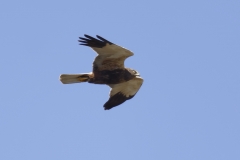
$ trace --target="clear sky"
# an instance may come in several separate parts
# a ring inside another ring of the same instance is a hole
[[[199,1],[181,0],[161,1],[157,0],[139,1],[135,0],[119,1],[102,0],[98,1],[82,1],[78,0],[62,1],[48,1],[14,0],[0,2],[0,74],[0,160],[135,160],[240,160],[240,0],[203,0]],[[107,101],[110,87],[102,85],[85,84],[64,85],[59,82],[59,75],[63,73],[82,73],[91,71],[92,62],[96,54],[88,47],[78,45],[78,37],[87,34],[92,36],[99,35],[134,52],[134,56],[127,59],[125,65],[138,71],[144,79],[144,84],[135,97],[121,105],[108,111],[103,110],[103,104]]]

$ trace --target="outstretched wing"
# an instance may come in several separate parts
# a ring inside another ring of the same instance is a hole
[[[98,38],[94,38],[90,36],[85,34],[85,38],[83,37],[79,37],[79,38],[80,45],[83,45],[91,47],[94,51],[96,51],[98,55],[95,59],[93,63],[93,70],[100,70],[98,71],[105,70],[109,70],[120,69],[124,68],[124,60],[129,57],[133,55],[134,54],[130,51],[107,40],[97,35],[96,37]]]
[[[135,78],[126,82],[118,84],[108,85],[112,88],[110,92],[110,97],[108,101],[104,104],[104,109],[107,110],[111,109],[112,108],[121,104],[127,100],[133,98],[140,88],[143,82],[143,79],[140,77],[135,77]]]

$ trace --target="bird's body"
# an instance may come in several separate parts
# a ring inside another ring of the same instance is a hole
[[[98,39],[92,37],[85,34],[85,38],[80,37],[80,45],[85,45],[90,47],[98,53],[93,63],[93,67],[92,72],[88,73],[78,74],[62,74],[60,77],[61,82],[64,84],[87,82],[95,84],[105,84],[111,87],[110,96],[109,100],[105,103],[104,108],[107,110],[121,104],[127,100],[132,98],[137,92],[141,86],[143,81],[138,72],[134,70],[129,68],[125,68],[124,63],[125,59],[134,54],[132,52],[124,48],[114,44],[103,38],[99,36],[97,36]]]
[[[93,77],[90,77],[88,81],[89,83],[100,84],[116,84],[128,81],[135,77],[129,70],[128,68],[124,69],[120,69],[108,70],[103,70],[101,71],[97,70],[93,72]]]

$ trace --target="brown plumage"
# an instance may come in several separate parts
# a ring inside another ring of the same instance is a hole
[[[133,55],[132,52],[109,41],[97,35],[97,39],[92,37],[88,35],[83,35],[86,37],[79,37],[80,45],[88,46],[98,53],[93,63],[93,68],[91,73],[77,74],[64,74],[60,75],[60,81],[64,84],[87,82],[97,84],[105,84],[111,87],[110,96],[109,100],[104,104],[105,111],[121,104],[127,100],[133,98],[142,85],[143,81],[138,72],[134,70],[129,68],[125,68],[124,63],[125,59]]]

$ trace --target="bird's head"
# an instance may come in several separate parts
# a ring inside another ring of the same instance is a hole
[[[140,76],[140,73],[133,69],[129,69],[129,70],[131,74],[136,76]]]

